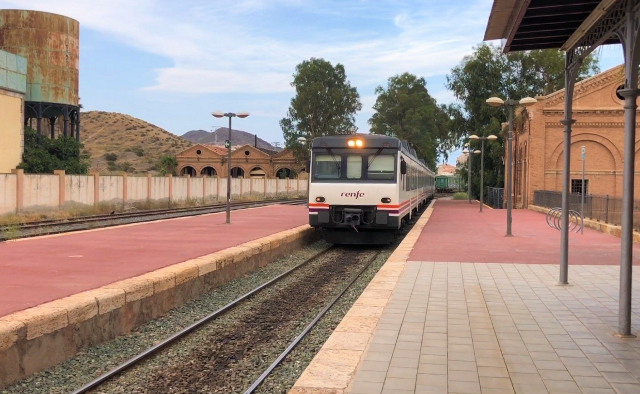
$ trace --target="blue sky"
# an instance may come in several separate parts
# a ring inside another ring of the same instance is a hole
[[[182,0],[66,0],[62,2],[47,0],[0,0],[0,7],[48,11],[72,17],[80,22],[80,96],[85,109],[120,112],[145,120],[178,135],[194,129],[212,130],[213,126],[225,126],[225,122],[209,115],[212,110],[233,111],[250,111],[251,117],[235,120],[232,127],[253,133],[270,142],[283,141],[278,121],[285,115],[294,90],[290,85],[295,66],[303,60],[316,57],[344,65],[351,84],[357,87],[364,108],[357,116],[359,132],[369,132],[367,120],[372,116],[376,85],[385,85],[389,77],[406,71],[425,77],[430,94],[441,103],[453,102],[453,97],[444,86],[446,74],[482,40],[493,0],[406,1],[400,0]],[[622,63],[621,49],[617,46],[600,49],[601,70]],[[453,152],[448,162],[453,163],[459,152]]]

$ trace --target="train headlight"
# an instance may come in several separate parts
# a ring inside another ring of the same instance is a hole
[[[354,147],[355,145],[355,141],[351,140],[347,140],[349,141],[347,143],[349,147]]]
[[[363,144],[362,140],[356,140],[355,143],[357,147],[362,147],[363,145]]]
[[[349,140],[347,141],[347,145],[350,147],[362,147],[363,145],[363,141],[358,139],[359,140]]]
[[[384,197],[386,198],[382,198],[381,201],[383,203],[389,203],[391,202],[391,198],[390,198]]]
[[[321,203],[325,201],[325,198],[320,196],[321,197],[316,197],[315,201]]]

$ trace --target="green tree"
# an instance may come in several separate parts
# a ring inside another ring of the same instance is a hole
[[[68,174],[87,174],[89,167],[89,155],[80,153],[84,145],[72,137],[59,137],[53,140],[43,136],[39,138],[37,132],[29,128],[25,128],[24,139],[24,152],[22,158],[22,162],[16,167],[22,169],[27,173],[53,173],[54,170],[63,170]]]
[[[174,156],[166,155],[160,158],[158,167],[159,171],[162,175],[166,175],[170,174],[174,175],[178,164],[176,159]]]
[[[416,150],[418,156],[424,158],[426,162],[431,168],[435,167],[438,155],[445,155],[460,137],[450,127],[453,122],[459,115],[456,107],[438,106],[435,99],[430,96],[426,87],[425,79],[409,73],[389,77],[387,87],[378,86],[375,91],[378,97],[373,108],[375,112],[369,120],[372,133],[393,136],[408,141]]]
[[[295,87],[296,93],[291,101],[287,116],[280,121],[285,142],[285,146],[292,149],[297,158],[304,157],[303,147],[297,141],[298,137],[312,138],[329,135],[342,134],[351,134],[357,131],[355,124],[355,115],[362,107],[357,89],[351,86],[346,76],[344,66],[338,63],[334,66],[329,62],[322,59],[312,58],[297,65],[291,86]]]
[[[516,99],[548,94],[564,87],[564,53],[552,49],[509,53],[504,55],[499,47],[483,43],[476,47],[471,55],[464,57],[459,65],[455,66],[447,77],[447,87],[459,101],[459,113],[462,117],[456,124],[465,126],[468,133],[486,136],[493,134],[499,137],[496,142],[489,143],[485,140],[484,171],[484,186],[504,187],[504,170],[505,134],[501,125],[508,121],[508,108],[494,108],[486,105],[486,99],[493,96]],[[579,71],[578,80],[586,78],[600,71],[597,58],[589,56],[583,63]],[[475,156],[472,160],[472,195],[479,198],[480,182],[480,158]],[[480,149],[480,142],[471,142],[471,150]],[[466,167],[460,169],[461,175],[465,180],[468,173]]]

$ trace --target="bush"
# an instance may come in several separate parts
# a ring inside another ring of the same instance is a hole
[[[83,145],[77,141],[72,137],[64,137],[62,136],[52,140],[45,136],[38,137],[37,132],[26,127],[24,137],[24,152],[22,157],[22,161],[16,168],[22,169],[27,173],[53,173],[54,170],[63,170],[68,174],[87,174],[89,167],[89,155],[85,153],[80,153]]]
[[[465,192],[458,192],[454,194],[452,198],[454,200],[467,200],[468,198],[468,194]]]
[[[104,156],[107,162],[112,162],[116,161],[118,157],[116,153],[106,153]]]

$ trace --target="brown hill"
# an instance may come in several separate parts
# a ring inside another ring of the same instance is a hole
[[[98,170],[102,172],[125,171],[132,173],[144,173],[154,170],[161,157],[165,155],[173,155],[194,144],[159,127],[128,115],[118,113],[98,111],[89,111],[81,113],[81,141],[84,145],[84,151],[91,156],[91,170]]]

